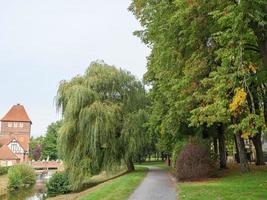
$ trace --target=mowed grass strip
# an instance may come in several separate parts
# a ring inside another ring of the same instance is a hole
[[[180,183],[178,185],[180,200],[267,200],[267,172],[266,168],[263,170],[254,171],[247,174],[241,174],[239,173],[230,175],[225,177],[212,180],[208,181],[190,182]]]
[[[137,167],[136,171],[129,173],[98,186],[96,189],[87,194],[80,198],[80,200],[126,200],[141,182],[143,180],[147,173],[147,168],[143,167]]]

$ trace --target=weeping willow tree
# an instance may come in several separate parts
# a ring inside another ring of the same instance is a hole
[[[144,124],[146,117],[144,110],[146,106],[146,96],[144,87],[141,82],[128,72],[108,65],[102,62],[93,62],[83,76],[77,76],[69,81],[62,81],[59,87],[57,97],[57,107],[63,116],[63,122],[59,138],[59,147],[60,153],[63,157],[65,166],[69,176],[73,189],[77,189],[82,185],[83,176],[97,174],[102,170],[125,163],[129,171],[134,171],[133,158],[142,153],[146,144],[145,128]]]

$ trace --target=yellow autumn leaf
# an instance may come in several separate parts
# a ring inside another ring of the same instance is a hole
[[[251,132],[243,132],[241,136],[243,139],[248,139],[251,134],[249,133]]]
[[[250,64],[248,68],[251,72],[256,73],[256,65],[254,64]]]
[[[247,94],[243,88],[237,88],[235,94],[235,95],[232,102],[229,106],[230,112],[235,113],[239,111],[241,107],[245,104],[246,100]]]

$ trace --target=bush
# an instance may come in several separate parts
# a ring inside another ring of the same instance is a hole
[[[210,176],[214,175],[214,168],[212,160],[208,149],[205,145],[193,143],[192,142],[186,145],[185,145],[183,149],[181,151],[179,155],[178,153],[176,164],[176,174],[178,179],[181,180],[189,179],[191,180],[210,177]]]
[[[25,164],[19,164],[21,165],[16,165],[12,167],[8,170],[8,175],[9,181],[8,186],[9,184],[9,189],[12,190],[28,187],[35,184],[36,180],[36,177],[34,169],[30,166]]]
[[[68,177],[66,173],[55,173],[49,180],[46,185],[47,187],[48,195],[50,196],[54,196],[60,194],[65,194],[70,192],[71,190],[70,191],[69,181]]]
[[[9,167],[1,167],[0,165],[0,175],[4,175],[8,173],[8,171]]]

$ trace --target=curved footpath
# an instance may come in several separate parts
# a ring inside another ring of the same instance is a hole
[[[175,187],[175,180],[166,170],[156,167],[148,166],[149,170],[148,174],[147,175],[144,180],[129,198],[128,200],[177,200],[176,192]]]

